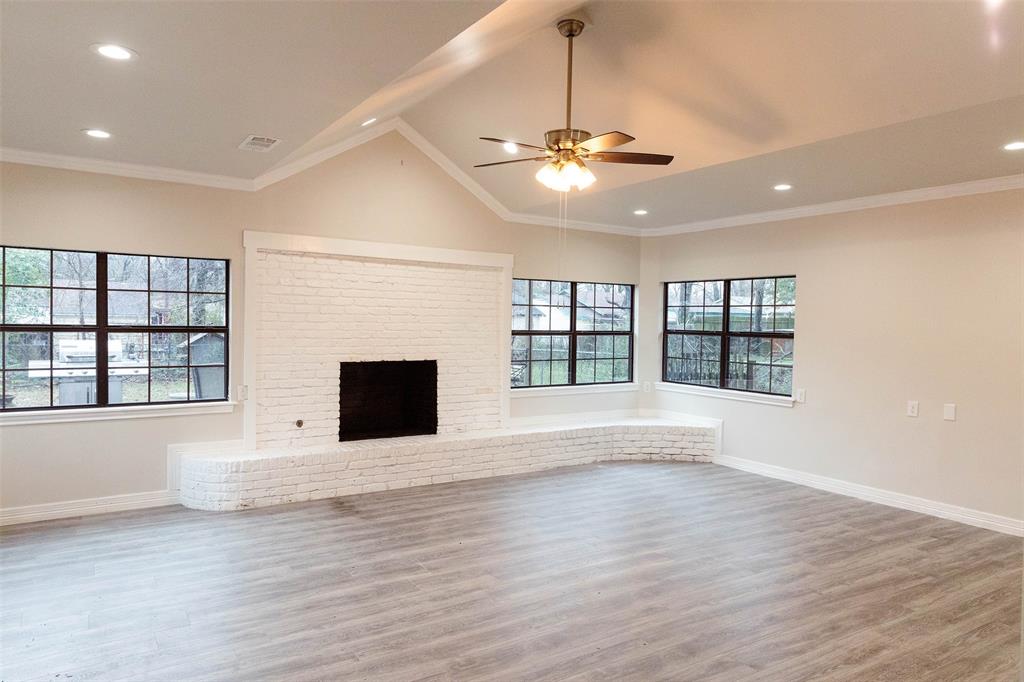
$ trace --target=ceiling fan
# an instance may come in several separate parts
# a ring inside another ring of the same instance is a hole
[[[566,123],[564,128],[546,131],[544,147],[489,137],[479,139],[503,144],[507,152],[516,153],[521,148],[543,152],[544,155],[476,165],[479,168],[531,161],[548,161],[534,177],[548,188],[561,192],[568,192],[573,186],[582,191],[597,179],[586,165],[587,161],[634,164],[667,165],[673,160],[673,156],[659,154],[606,151],[635,140],[632,136],[616,131],[593,136],[586,130],[571,128],[573,38],[581,34],[585,23],[576,19],[563,19],[556,24],[559,33],[568,39],[566,110]]]

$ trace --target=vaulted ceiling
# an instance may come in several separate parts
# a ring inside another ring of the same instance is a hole
[[[557,18],[572,14],[588,23],[575,48],[573,125],[595,133],[619,129],[638,138],[622,150],[675,154],[667,168],[593,164],[596,185],[569,198],[568,217],[585,223],[653,228],[1021,173],[1024,152],[1005,152],[1003,144],[1024,138],[1024,3],[994,0],[955,2],[597,2],[479,1],[227,3],[13,2],[3,1],[2,142],[4,147],[251,179],[366,132],[362,121],[400,116],[459,171],[511,212],[547,219],[558,214],[557,196],[534,181],[532,163],[474,170],[474,164],[511,158],[499,146],[476,139],[491,135],[540,145],[545,131],[564,124],[565,42],[552,27]],[[139,60],[111,64],[88,51],[90,43],[120,43],[139,52]],[[249,134],[276,136],[283,141],[266,155],[236,148]],[[97,142],[80,134],[87,126],[109,129],[115,137]],[[792,183],[790,192],[774,192],[773,184]]]

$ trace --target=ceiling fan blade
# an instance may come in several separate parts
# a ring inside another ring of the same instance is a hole
[[[611,152],[603,152],[598,154],[590,154],[584,157],[586,161],[591,161],[617,163],[636,164],[667,165],[673,160],[673,156],[668,155],[645,153]]]
[[[579,143],[574,146],[573,150],[581,153],[584,149],[591,153],[598,152],[623,145],[634,140],[636,138],[618,131],[614,131],[592,137]]]
[[[506,161],[481,164],[473,166],[476,168],[488,167],[529,161],[534,161],[549,160],[548,156],[544,156],[540,157],[535,157],[515,159]]]
[[[482,137],[478,139],[486,141],[490,141],[503,144],[511,143],[518,147],[542,151],[547,151],[546,148],[524,143],[489,137]]]

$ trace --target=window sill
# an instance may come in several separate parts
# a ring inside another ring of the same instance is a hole
[[[146,418],[226,413],[232,412],[237,403],[233,401],[204,403],[183,403],[164,405],[147,405],[51,410],[52,409],[17,412],[0,413],[0,425],[6,426],[49,423],[99,421]]]
[[[656,382],[656,390],[660,391],[692,395],[760,404],[791,408],[794,404],[793,398],[788,396],[780,396],[745,392],[739,391],[665,382]]]
[[[510,389],[511,398],[549,397],[579,395],[613,393],[634,392],[638,390],[638,385],[635,381],[631,383],[601,384],[523,388]]]

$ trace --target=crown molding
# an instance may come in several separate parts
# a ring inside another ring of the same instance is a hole
[[[0,161],[5,162],[111,175],[141,179],[188,184],[223,189],[246,191],[254,191],[253,180],[242,178],[180,170],[170,168],[38,152],[11,148],[0,148]]]
[[[642,229],[642,236],[647,237],[665,236],[742,226],[854,211],[956,197],[1024,188],[1024,174],[1018,174],[940,186],[930,187],[823,203],[686,223],[663,227]]]

